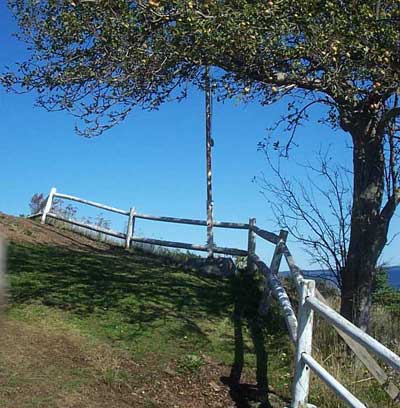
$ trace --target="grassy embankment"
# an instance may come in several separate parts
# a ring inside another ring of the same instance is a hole
[[[215,372],[206,375],[206,380],[214,383],[217,391],[221,388],[220,376],[228,375],[233,356],[234,341],[231,320],[233,304],[231,285],[229,281],[198,276],[194,273],[183,272],[166,258],[137,252],[128,254],[120,249],[86,252],[51,246],[13,243],[9,246],[8,267],[11,295],[6,326],[14,333],[27,329],[27,335],[37,339],[33,342],[43,342],[38,334],[43,333],[48,343],[53,336],[56,344],[47,344],[46,349],[39,352],[40,344],[18,345],[20,338],[7,337],[8,348],[17,345],[24,358],[16,365],[10,359],[15,357],[15,351],[2,348],[0,405],[6,407],[44,407],[59,406],[60,395],[85,393],[84,389],[107,387],[132,390],[134,406],[163,406],[166,402],[150,382],[167,379],[166,387],[183,378],[193,377],[193,383],[213,367]],[[284,396],[289,396],[288,379],[289,356],[286,352],[281,358],[272,360],[273,377],[277,379],[275,389]],[[81,358],[97,359],[96,364],[66,364],[51,357],[54,352],[60,356],[69,352],[61,339],[70,337],[80,351]],[[247,335],[246,342],[248,367],[255,367],[252,345]],[[49,355],[50,366],[46,366],[46,355],[36,360],[42,351]],[[271,345],[282,341],[272,334],[269,338]],[[181,402],[176,402],[176,406],[185,406],[185,397],[181,396]],[[191,392],[184,383],[179,393]],[[251,368],[246,378],[252,382]],[[136,398],[137,390],[143,390],[143,394]],[[96,357],[91,350],[101,350]],[[36,396],[30,401],[32,391]]]
[[[184,272],[167,258],[138,252],[128,253],[120,249],[84,251],[60,247],[13,242],[9,247],[8,268],[10,287],[10,304],[4,327],[0,366],[0,406],[5,408],[50,407],[101,407],[109,406],[178,407],[235,406],[219,377],[228,375],[233,356],[234,340],[231,318],[233,307],[233,285],[227,280],[199,276],[195,273]],[[316,355],[332,373],[372,407],[393,407],[379,387],[364,370],[355,369],[334,334],[317,323],[315,342]],[[293,355],[286,336],[282,331],[282,321],[274,314],[270,320],[267,339],[269,354],[269,377],[275,396],[271,396],[274,407],[283,406],[290,394]],[[333,408],[342,406],[325,387],[315,380],[312,384],[311,401],[320,407]],[[255,362],[253,346],[246,333],[246,363],[248,368],[243,379],[253,383]],[[392,318],[386,325],[379,318],[380,334],[391,325],[390,344],[394,349],[398,332]],[[242,399],[242,407],[249,402]]]

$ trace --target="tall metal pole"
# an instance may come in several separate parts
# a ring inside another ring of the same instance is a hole
[[[214,245],[213,230],[213,211],[212,188],[212,150],[213,142],[211,133],[212,99],[212,93],[211,89],[209,67],[207,66],[205,70],[205,94],[206,116],[206,157],[207,179],[207,239],[208,257],[211,258],[213,257],[213,249]]]

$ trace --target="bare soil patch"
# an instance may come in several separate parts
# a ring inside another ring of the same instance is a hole
[[[83,250],[105,250],[109,248],[109,245],[80,235],[66,229],[61,229],[47,224],[41,226],[39,219],[33,220],[20,217],[11,216],[0,212],[0,235],[13,242],[20,243],[26,243],[53,246],[59,246]]]
[[[32,326],[23,322],[6,320],[2,325],[0,360],[0,405],[4,408],[16,408],[39,407],[53,408],[166,407],[216,407],[234,407],[228,387],[218,380],[222,376],[227,374],[228,368],[209,361],[200,371],[194,374],[180,374],[172,362],[168,369],[160,370],[156,357],[147,359],[145,363],[136,363],[129,354],[113,349],[106,345],[94,345],[78,334],[48,328]]]

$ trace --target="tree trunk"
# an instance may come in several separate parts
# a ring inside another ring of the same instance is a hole
[[[385,165],[383,147],[383,135],[378,130],[377,123],[369,116],[363,116],[355,120],[350,129],[353,140],[353,160],[354,182],[353,202],[351,222],[351,232],[346,265],[341,274],[342,282],[342,289],[341,312],[344,317],[353,322],[363,330],[367,330],[370,312],[372,295],[372,287],[375,275],[376,264],[386,242],[388,223],[382,222],[381,211],[385,184]]]

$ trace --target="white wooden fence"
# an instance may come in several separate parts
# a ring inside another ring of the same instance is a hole
[[[220,247],[213,245],[210,247],[206,245],[201,245],[140,237],[135,235],[135,219],[142,219],[163,222],[203,226],[207,226],[207,221],[201,220],[150,215],[137,212],[135,208],[131,208],[128,210],[123,210],[81,198],[57,192],[56,188],[52,188],[48,197],[47,196],[45,207],[41,213],[30,216],[30,218],[41,217],[42,224],[45,224],[47,218],[52,218],[74,225],[124,240],[126,248],[129,249],[132,242],[137,242],[169,247],[200,251],[236,256],[247,256],[248,251],[240,249]],[[58,214],[52,212],[52,206],[55,198],[70,200],[80,203],[98,208],[128,217],[127,230],[124,232],[120,232],[94,225],[71,219],[65,218]],[[249,230],[249,223],[221,222],[214,222],[212,227],[245,230]],[[273,233],[257,228],[258,233],[271,242],[276,244],[279,240],[279,237]]]
[[[265,276],[266,285],[259,313],[265,313],[271,296],[275,297],[282,309],[289,335],[295,347],[295,369],[292,390],[292,399],[291,408],[313,407],[308,402],[310,383],[310,374],[312,370],[334,393],[351,407],[364,408],[367,407],[331,375],[312,357],[313,316],[315,312],[325,319],[338,333],[395,402],[400,401],[400,391],[372,356],[370,351],[400,373],[400,357],[373,338],[359,329],[331,308],[315,287],[315,282],[304,278],[301,270],[296,264],[286,242],[288,232],[282,231],[277,235],[258,227],[254,218],[250,219],[248,223],[214,222],[213,227],[248,230],[248,250],[204,245],[198,245],[139,237],[135,236],[135,219],[144,219],[163,222],[207,226],[207,222],[202,220],[155,216],[138,213],[134,208],[123,210],[65,194],[58,193],[55,188],[52,188],[42,212],[31,217],[40,216],[43,225],[48,217],[63,221],[84,228],[125,240],[125,245],[128,249],[133,241],[163,246],[238,256],[246,256],[249,268],[258,268]],[[51,211],[54,198],[66,199],[127,216],[128,220],[126,232],[120,232],[61,217]],[[297,317],[286,291],[279,278],[278,274],[282,258],[285,259],[298,292],[299,306]],[[256,235],[275,245],[275,251],[269,268],[256,254]]]
[[[297,265],[285,242],[282,240],[277,244],[275,254],[283,254],[285,258],[298,291],[299,305],[297,320],[283,287],[279,282],[279,278],[276,275],[269,279],[276,281],[269,285],[273,293],[283,310],[290,335],[295,347],[295,369],[292,390],[292,399],[291,408],[313,407],[308,402],[311,370],[341,399],[350,407],[361,408],[368,407],[363,403],[322,367],[312,356],[312,343],[314,312],[326,320],[338,333],[380,384],[384,386],[385,390],[395,403],[399,403],[400,397],[400,392],[398,388],[389,378],[369,352],[374,354],[398,372],[400,372],[400,357],[373,338],[355,326],[330,307],[315,287],[315,281],[306,279]],[[271,269],[268,274],[275,275]]]

